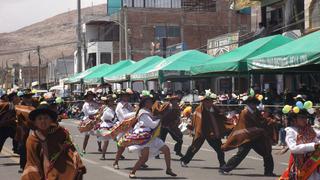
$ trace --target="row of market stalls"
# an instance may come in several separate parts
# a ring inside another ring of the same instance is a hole
[[[70,84],[77,84],[94,85],[108,83],[116,83],[129,82],[129,84],[139,81],[144,82],[145,86],[147,81],[156,81],[161,85],[167,81],[186,81],[199,79],[207,77],[222,76],[233,76],[239,78],[239,82],[241,77],[246,77],[249,82],[253,74],[273,74],[307,73],[316,73],[320,72],[320,30],[311,34],[307,35],[295,40],[281,35],[270,36],[258,39],[242,46],[234,50],[217,57],[213,57],[209,55],[196,50],[189,50],[181,52],[164,59],[164,58],[157,56],[148,57],[137,62],[130,60],[122,60],[113,65],[103,64],[93,67],[83,72],[76,74],[69,78],[65,83]]]

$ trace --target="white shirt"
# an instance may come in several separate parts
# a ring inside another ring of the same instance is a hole
[[[154,120],[150,111],[143,109],[141,109],[139,113],[140,114],[138,121],[135,126],[133,130],[134,133],[137,134],[141,132],[149,132],[156,128],[158,125],[160,121],[160,119]]]
[[[97,109],[95,104],[93,103],[85,102],[82,108],[82,112],[84,113],[84,117],[83,120],[90,118],[88,117],[95,114],[98,112],[98,109]]]
[[[286,129],[285,127],[286,135],[286,139],[285,139],[288,146],[288,147],[293,154],[305,154],[309,152],[315,151],[314,145],[316,144],[314,143],[319,143],[320,141],[320,131],[315,130],[316,134],[317,134],[315,140],[314,138],[313,142],[304,144],[297,144],[297,138],[298,132],[297,128],[293,127],[287,127]],[[320,178],[320,172],[319,174],[316,170],[308,179],[309,180],[319,180]]]
[[[116,122],[115,117],[115,111],[109,107],[106,107],[104,110],[103,114],[101,118],[101,119],[103,122],[100,127],[104,127],[109,128],[113,127],[114,123]]]
[[[119,121],[120,122],[122,122],[124,120],[134,116],[135,114],[133,107],[127,102],[124,102],[122,101],[118,103],[116,108],[115,111],[116,114]]]
[[[286,135],[286,139],[285,139],[288,146],[288,147],[293,154],[303,154],[314,151],[315,149],[314,147],[315,143],[320,142],[319,136],[320,138],[320,132],[316,130],[317,136],[313,141],[314,142],[303,144],[297,144],[297,138],[298,132],[297,128],[293,127],[287,127],[286,129],[285,127]]]

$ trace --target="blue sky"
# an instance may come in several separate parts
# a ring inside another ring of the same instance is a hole
[[[41,21],[47,18],[67,11],[76,9],[77,5],[77,0],[0,0],[0,32],[9,32],[14,31],[25,26]],[[82,0],[82,7],[87,7],[93,5],[103,4],[107,2],[107,0]]]

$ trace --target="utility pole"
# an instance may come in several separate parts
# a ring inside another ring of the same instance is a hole
[[[29,86],[30,90],[31,88],[32,81],[31,78],[32,71],[31,62],[31,55],[29,51],[28,58],[28,65],[29,65],[28,69],[29,67],[28,72]]]
[[[128,34],[127,19],[127,8],[128,7],[124,6],[124,22],[125,36],[125,49],[126,59],[128,59]]]
[[[120,25],[119,26],[119,60],[123,59],[122,58],[122,29]],[[119,23],[122,24],[122,19],[121,21],[122,17],[122,10],[120,10],[119,13]],[[111,63],[114,64],[114,62]]]
[[[38,89],[40,89],[40,84],[41,86],[40,79],[41,74],[40,71],[41,60],[40,53],[40,46],[37,46],[38,60]]]
[[[81,50],[82,43],[81,32],[82,34],[81,29],[81,0],[77,0],[77,8],[78,16],[77,33],[77,66],[78,72],[82,72],[82,48]]]

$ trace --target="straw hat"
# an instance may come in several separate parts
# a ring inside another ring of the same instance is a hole
[[[30,112],[29,117],[29,118],[31,121],[35,121],[36,117],[40,115],[45,114],[49,115],[49,116],[53,121],[57,121],[58,116],[57,113],[50,109],[48,104],[43,104],[41,105],[36,109]]]

